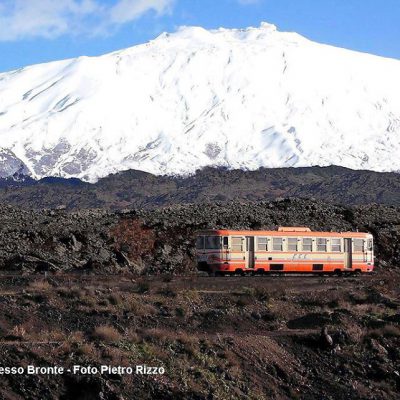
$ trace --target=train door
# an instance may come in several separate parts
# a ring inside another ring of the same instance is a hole
[[[344,265],[346,269],[351,269],[352,267],[352,239],[350,238],[345,238],[344,241],[344,257],[345,257],[344,261]]]
[[[254,236],[246,236],[246,241],[245,258],[245,262],[246,268],[250,269],[254,268],[255,264],[255,253]]]

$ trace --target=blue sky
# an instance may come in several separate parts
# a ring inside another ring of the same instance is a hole
[[[148,41],[164,31],[175,31],[180,25],[198,25],[206,28],[259,26],[262,21],[273,23],[282,31],[295,31],[315,41],[389,57],[400,59],[400,0],[0,0],[0,71],[7,71],[27,65],[83,55],[98,55]]]

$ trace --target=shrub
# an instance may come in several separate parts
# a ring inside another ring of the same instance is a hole
[[[155,234],[153,230],[145,226],[142,220],[138,219],[126,219],[121,221],[112,229],[110,233],[115,243],[114,247],[116,251],[126,253],[130,261],[140,264],[145,256],[150,256],[155,246]]]

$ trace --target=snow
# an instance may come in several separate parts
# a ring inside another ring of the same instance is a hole
[[[279,32],[274,25],[263,22],[259,28],[206,30],[199,27],[183,27],[173,34],[165,33],[148,43],[98,57],[86,57],[32,66],[0,75],[0,155],[13,154],[13,165],[25,165],[33,177],[55,176],[76,177],[91,181],[121,170],[136,169],[158,174],[189,174],[202,167],[211,165],[248,169],[271,167],[326,165],[339,165],[351,168],[400,172],[400,61],[333,47],[313,42],[295,33]]]

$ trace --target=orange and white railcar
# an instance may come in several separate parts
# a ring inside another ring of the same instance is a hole
[[[204,271],[217,274],[254,272],[259,273],[311,273],[372,272],[374,267],[373,238],[372,234],[359,232],[313,232],[309,228],[297,227],[281,227],[276,231],[258,231],[208,230],[197,232],[197,253],[198,269]]]

